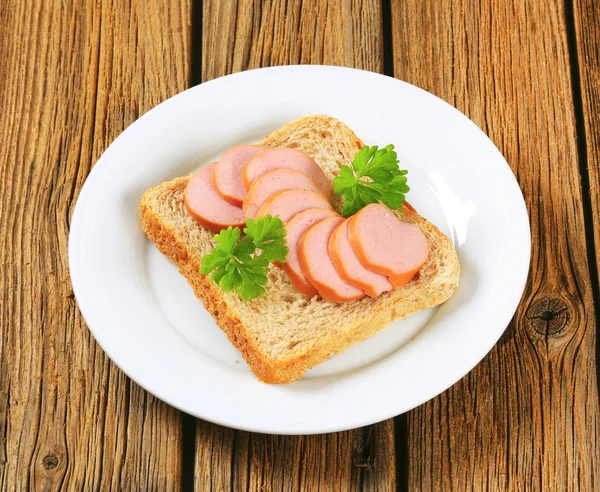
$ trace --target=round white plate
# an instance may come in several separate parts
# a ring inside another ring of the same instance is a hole
[[[190,414],[223,425],[251,431],[286,434],[324,433],[358,427],[398,415],[441,393],[471,370],[493,346],[508,324],[522,295],[530,259],[530,234],[528,218],[521,191],[506,161],[486,135],[461,113],[430,93],[392,78],[359,70],[322,66],[289,66],[247,71],[202,84],[165,101],[135,122],[112,143],[93,169],[82,190],[72,219],[69,243],[70,270],[77,302],[92,333],[111,359],[138,384],[166,402]],[[303,380],[287,385],[268,385],[258,381],[169,260],[161,255],[142,233],[138,203],[143,191],[164,181],[183,175],[213,161],[233,146],[261,140],[265,135],[299,116],[324,113],[346,122],[367,145],[394,144],[412,189],[406,199],[453,240],[461,262],[461,284],[455,295],[442,306],[396,322],[372,338],[309,371]]]

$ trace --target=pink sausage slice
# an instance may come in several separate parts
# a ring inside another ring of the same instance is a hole
[[[353,286],[346,282],[339,276],[329,255],[328,246],[331,235],[335,228],[345,220],[340,217],[332,217],[323,220],[310,228],[301,238],[298,249],[298,256],[301,269],[309,281],[318,291],[323,298],[333,302],[348,302],[362,298],[365,294],[363,290]]]
[[[350,245],[348,237],[348,230],[349,222],[353,219],[348,219],[343,222],[335,229],[330,238],[329,247],[330,256],[335,267],[341,278],[345,281],[355,286],[364,290],[366,294],[373,298],[377,297],[382,293],[393,289],[394,287],[387,277],[364,268],[354,253]]]
[[[362,265],[369,270],[388,276],[395,288],[402,287],[410,280],[427,260],[429,253],[428,241],[423,233],[417,226],[401,221],[385,206],[378,204],[370,204],[358,212],[350,222],[348,230],[349,242],[354,252]]]
[[[216,163],[212,163],[198,171],[189,181],[186,188],[184,200],[188,210],[192,217],[203,226],[212,231],[217,232],[230,226],[243,226],[246,221],[245,215],[241,207],[233,205],[222,198],[213,185],[213,175]]]
[[[331,192],[331,186],[330,181],[322,170],[315,161],[303,153],[297,150],[288,148],[272,148],[263,150],[254,156],[243,170],[242,177],[246,188],[249,189],[253,182],[261,176],[273,170],[282,168],[293,169],[307,175],[322,189],[325,196],[329,197]]]
[[[246,195],[247,191],[242,179],[242,171],[252,157],[265,148],[254,145],[243,145],[234,148],[225,153],[218,162],[215,168],[213,179],[214,179],[214,186],[224,199],[237,206],[241,206]]]
[[[276,193],[272,195],[265,201],[254,217],[261,217],[265,215],[279,216],[285,224],[296,215],[310,208],[319,208],[332,209],[330,202],[321,194],[305,190],[290,190]]]
[[[316,295],[318,292],[302,272],[298,258],[298,250],[299,242],[304,233],[314,225],[323,220],[330,217],[339,216],[336,212],[330,209],[312,208],[300,213],[288,222],[286,226],[287,233],[286,238],[289,251],[287,257],[286,262],[281,265],[288,275],[293,286],[301,293],[305,295]]]
[[[264,174],[253,182],[244,201],[242,206],[247,218],[253,218],[256,214],[261,206],[269,196],[281,191],[294,190],[306,190],[322,194],[321,188],[309,177],[304,173],[291,169],[280,168]]]

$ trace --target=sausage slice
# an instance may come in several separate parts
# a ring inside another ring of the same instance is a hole
[[[370,204],[358,212],[349,223],[348,234],[350,244],[359,261],[367,269],[388,276],[395,288],[405,285],[416,273],[427,260],[429,252],[428,242],[424,234],[418,227],[401,221],[385,206],[378,204]]]
[[[286,223],[299,213],[311,208],[321,208],[332,209],[330,202],[321,194],[305,190],[290,190],[276,193],[272,195],[265,201],[256,214],[256,217],[261,217],[265,215],[279,216],[284,223]]]
[[[301,293],[305,295],[316,295],[318,292],[302,272],[298,258],[298,250],[299,242],[304,233],[314,225],[323,220],[330,217],[339,216],[336,212],[330,209],[318,208],[311,208],[300,213],[290,220],[286,226],[287,233],[286,238],[289,251],[287,257],[286,262],[281,265],[288,275],[293,286]]]
[[[185,191],[184,200],[188,210],[192,217],[203,226],[212,231],[217,232],[230,226],[243,226],[246,221],[245,215],[241,207],[233,205],[224,199],[213,186],[213,175],[216,163],[212,163],[199,170],[189,181]]]
[[[247,193],[242,177],[242,171],[252,157],[265,148],[254,145],[243,145],[234,148],[225,153],[218,162],[215,168],[213,179],[214,179],[214,186],[224,199],[237,206],[241,206],[244,199]]]
[[[288,148],[270,148],[258,152],[248,163],[244,169],[242,175],[243,180],[247,190],[256,179],[270,171],[282,168],[293,169],[309,176],[322,189],[325,196],[329,197],[331,192],[331,186],[330,181],[322,170],[315,161],[303,153],[297,150]]]
[[[243,202],[242,206],[247,218],[253,218],[256,214],[261,206],[269,196],[281,191],[294,190],[306,190],[322,194],[321,188],[309,177],[304,173],[291,169],[281,168],[264,174],[253,182]]]
[[[329,244],[329,250],[332,261],[341,278],[345,281],[355,286],[364,290],[366,294],[373,298],[377,297],[382,293],[393,289],[394,287],[387,277],[364,268],[356,256],[350,245],[348,237],[348,230],[349,222],[353,219],[348,219],[341,223],[334,231],[331,236]]]
[[[330,257],[328,247],[330,237],[335,228],[345,220],[340,217],[331,217],[323,220],[310,228],[301,238],[298,249],[298,257],[301,269],[309,281],[318,291],[323,298],[333,302],[348,302],[362,298],[366,294],[363,290],[351,285],[343,280],[338,274]]]

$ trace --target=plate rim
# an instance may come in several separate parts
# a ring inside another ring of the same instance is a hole
[[[358,69],[325,65],[289,65],[275,67],[259,68],[227,75],[187,89],[162,102],[144,114],[125,129],[105,150],[89,173],[78,195],[70,224],[68,243],[68,258],[71,281],[78,308],[88,328],[107,356],[129,377],[138,385],[161,400],[174,407],[204,420],[229,427],[253,432],[289,435],[304,435],[336,432],[355,428],[389,419],[416,407],[437,396],[458,382],[483,360],[500,338],[514,314],[523,296],[529,272],[531,256],[531,236],[530,221],[522,190],[504,157],[491,140],[476,124],[460,111],[440,98],[418,87],[401,80],[381,74]],[[89,322],[88,316],[79,296],[81,292],[74,255],[76,233],[84,211],[79,205],[81,199],[91,187],[90,183],[98,173],[107,151],[129,135],[130,129],[140,121],[159,111],[176,99],[189,92],[202,90],[207,86],[216,84],[225,79],[242,77],[251,72],[294,71],[319,71],[328,70],[358,72],[379,78],[384,77],[396,83],[404,84],[423,92],[441,102],[474,127],[496,150],[501,157],[518,190],[520,217],[525,220],[526,260],[520,272],[518,295],[504,312],[505,316],[498,324],[504,327],[493,341],[481,349],[482,356],[473,363],[465,373],[455,378],[449,383],[437,384],[435,391],[431,390],[431,396],[401,409],[394,409],[376,416],[365,414],[362,420],[355,419],[351,425],[345,422],[336,427],[329,425],[321,427],[314,422],[308,428],[292,429],[283,429],[261,425],[248,425],[225,418],[216,418],[212,415],[199,414],[198,409],[173,401],[169,396],[148,387],[137,375],[132,376],[127,361],[116,360],[111,349]]]

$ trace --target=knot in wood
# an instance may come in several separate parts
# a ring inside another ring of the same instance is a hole
[[[42,461],[43,467],[47,470],[53,469],[53,468],[57,467],[59,462],[58,458],[54,455],[50,454],[45,457],[44,457]]]
[[[546,336],[554,336],[562,332],[569,324],[571,317],[568,305],[560,298],[547,296],[534,302],[528,309],[526,313],[526,323],[529,329]]]

